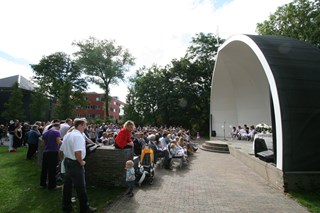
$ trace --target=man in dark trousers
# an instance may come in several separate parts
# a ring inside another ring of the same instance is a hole
[[[33,157],[37,150],[38,146],[39,138],[41,135],[41,134],[38,129],[38,127],[37,125],[33,125],[31,128],[31,129],[27,134],[27,138],[28,148],[27,155],[26,159],[28,160],[32,160]]]
[[[49,130],[44,133],[42,137],[45,144],[45,147],[43,152],[42,165],[41,175],[40,180],[40,184],[43,188],[48,187],[48,189],[54,189],[57,187],[56,184],[56,168],[58,164],[59,160],[58,155],[59,150],[59,146],[61,143],[61,139],[59,130],[60,128],[60,123],[54,123]],[[48,181],[48,186],[47,183],[47,179]]]
[[[84,167],[86,162],[83,160],[86,156],[86,144],[84,135],[84,131],[86,128],[86,119],[75,119],[74,122],[75,129],[69,133],[64,136],[63,142],[60,149],[64,156],[64,160],[63,160],[65,171],[65,176],[63,190],[62,206],[63,212],[72,212],[72,203],[71,201],[72,193],[73,184],[76,190],[79,201],[80,207],[80,213],[91,212],[96,211],[96,208],[89,206],[86,188],[85,173]]]

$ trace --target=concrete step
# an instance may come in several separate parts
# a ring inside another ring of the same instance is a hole
[[[199,148],[205,151],[207,151],[219,153],[225,153],[229,154],[230,152],[226,150],[221,150],[213,149],[209,149],[202,147]]]
[[[202,148],[200,149],[207,151],[222,153],[229,153],[229,148],[227,143],[226,142],[218,141],[207,141],[199,147]]]
[[[228,147],[222,147],[216,146],[218,147],[212,146],[207,146],[205,143],[204,145],[203,143],[202,148],[210,150],[215,150],[224,152],[223,151],[229,152],[229,151]]]
[[[216,141],[207,141],[203,144],[209,147],[228,147],[228,144],[226,142]]]

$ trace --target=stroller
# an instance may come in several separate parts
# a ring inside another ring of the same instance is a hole
[[[154,167],[154,154],[152,149],[146,145],[142,150],[139,163],[136,174],[137,178],[136,179],[138,182],[139,186],[141,186],[141,183],[147,178],[149,182],[150,185],[153,184],[154,172],[155,168]]]

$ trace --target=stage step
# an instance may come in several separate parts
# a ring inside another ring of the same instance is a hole
[[[200,146],[201,149],[207,151],[222,153],[229,153],[229,148],[227,143],[226,142],[218,141],[206,141],[206,142],[201,145],[203,146]]]

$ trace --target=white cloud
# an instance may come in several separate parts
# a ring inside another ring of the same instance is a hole
[[[216,34],[218,28],[219,36],[226,39],[232,35],[242,33],[255,34],[256,24],[264,20],[280,6],[292,1],[290,0],[225,0],[223,5],[219,8],[214,8],[213,0],[204,0],[200,1],[190,0],[103,0],[57,0],[53,1],[33,0],[11,0],[9,1],[1,1],[0,6],[1,31],[0,40],[0,50],[16,58],[23,58],[35,64],[45,55],[51,54],[57,51],[62,51],[71,54],[74,50],[70,43],[75,40],[82,40],[92,36],[102,39],[115,39],[117,44],[129,49],[136,59],[136,65],[129,73],[134,73],[135,69],[144,65],[149,66],[153,64],[166,65],[173,59],[183,57],[191,39],[195,34],[200,32]],[[0,78],[20,73],[29,79],[33,74],[30,68],[16,65],[9,61],[0,59]],[[119,86],[111,86],[111,95],[119,96],[120,100],[124,101],[127,90],[123,83]],[[102,91],[92,86],[90,91]]]

